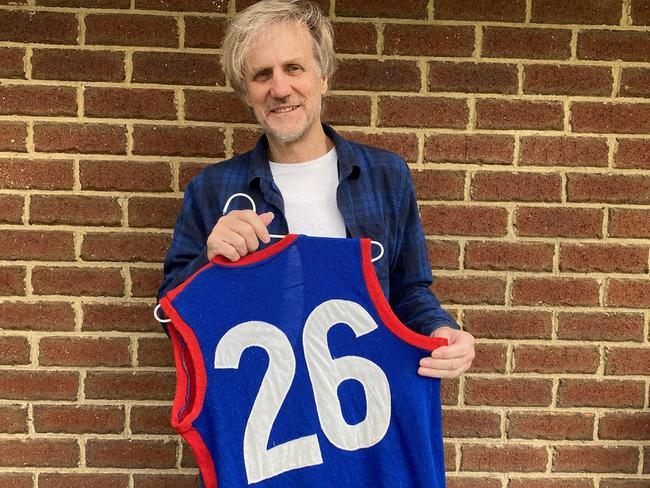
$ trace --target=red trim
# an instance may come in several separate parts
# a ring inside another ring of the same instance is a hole
[[[259,251],[247,255],[238,260],[233,262],[222,256],[215,256],[211,261],[211,263],[230,267],[242,266],[255,263],[280,252],[286,248],[298,238],[298,234],[287,234],[283,239]]]
[[[400,321],[393,311],[386,299],[375,271],[372,261],[371,240],[364,237],[361,241],[362,263],[364,279],[370,296],[383,322],[392,333],[402,340],[413,346],[430,351],[448,344],[447,339],[427,336],[419,334],[410,329]]]
[[[205,397],[207,382],[204,360],[197,339],[191,328],[185,323],[171,303],[169,294],[161,299],[160,303],[165,313],[172,321],[168,329],[173,345],[177,383],[171,414],[171,424],[188,443],[193,452],[207,488],[217,488],[217,481],[214,462],[198,431],[193,427],[192,423],[198,416],[202,410]],[[190,395],[186,405],[186,393],[189,385]],[[183,361],[188,369],[189,376],[184,372]],[[179,415],[184,407],[185,409],[180,420]],[[181,338],[185,344],[185,353],[181,342]]]

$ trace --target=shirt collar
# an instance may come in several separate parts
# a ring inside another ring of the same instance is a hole
[[[358,176],[359,166],[356,161],[353,149],[347,141],[336,133],[329,125],[323,123],[323,128],[325,133],[334,143],[337,152],[339,176],[339,182],[351,176]],[[265,134],[263,134],[252,151],[249,168],[248,181],[250,187],[257,178],[261,181],[270,181],[272,177],[268,160],[268,142]]]

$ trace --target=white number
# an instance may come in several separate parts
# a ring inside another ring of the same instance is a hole
[[[314,394],[319,421],[323,431],[332,444],[341,449],[351,451],[372,446],[381,441],[389,427],[391,412],[391,397],[387,377],[377,365],[367,359],[355,356],[332,358],[326,336],[333,326],[340,323],[348,325],[358,337],[375,330],[378,326],[367,311],[354,302],[343,300],[329,300],[316,307],[308,317],[303,332],[303,345],[307,367]],[[295,375],[295,357],[288,338],[281,330],[266,322],[250,321],[235,326],[224,335],[216,347],[214,368],[238,369],[243,350],[255,346],[263,348],[269,356],[269,365],[250,413],[244,434],[244,461],[249,485],[290,470],[323,463],[316,433],[302,437],[267,449],[271,429]],[[346,423],[338,396],[338,387],[343,381],[351,379],[361,382],[366,399],[366,415],[363,421],[353,425]]]
[[[288,339],[280,330],[270,324],[263,322],[251,321],[239,325],[231,329],[223,336],[216,349],[214,367],[238,369],[242,352],[247,348],[255,346],[263,348],[269,356],[269,365],[250,413],[244,435],[244,459],[248,483],[251,484],[290,470],[323,463],[316,434],[299,438],[267,449],[268,442],[273,423],[291,385],[295,372],[295,359]]]
[[[368,312],[357,303],[341,300],[329,300],[316,307],[307,319],[303,332],[303,343],[306,361],[314,393],[319,419],[324,432],[330,442],[341,449],[352,451],[374,445],[383,438],[389,427],[391,411],[391,401],[389,385],[385,374],[377,365],[367,359],[355,356],[332,358],[328,350],[327,335],[331,327],[338,323],[344,323],[352,329],[357,337],[368,333],[376,329],[377,325]],[[366,416],[364,420],[354,425],[350,425],[345,421],[337,393],[338,387],[346,379],[354,379],[360,382],[363,387],[366,398]]]

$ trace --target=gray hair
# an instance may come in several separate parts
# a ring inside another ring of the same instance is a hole
[[[262,0],[237,14],[230,22],[222,45],[223,53],[221,62],[226,78],[235,91],[242,98],[246,95],[245,81],[246,59],[260,30],[265,27],[286,22],[294,22],[304,25],[308,30],[312,38],[315,57],[319,67],[321,76],[331,78],[335,69],[335,61],[333,43],[333,33],[331,23],[328,18],[323,15],[318,6],[306,0]]]

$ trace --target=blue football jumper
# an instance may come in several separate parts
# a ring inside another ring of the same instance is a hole
[[[171,321],[169,330],[173,343],[178,384],[172,410],[172,423],[194,452],[206,488],[232,488],[253,486],[257,488],[328,487],[445,488],[445,479],[441,421],[440,381],[416,375],[419,359],[429,351],[446,344],[446,340],[418,335],[399,321],[385,299],[371,261],[371,240],[315,237],[291,235],[234,263],[218,256],[176,288],[167,293],[160,303]]]

